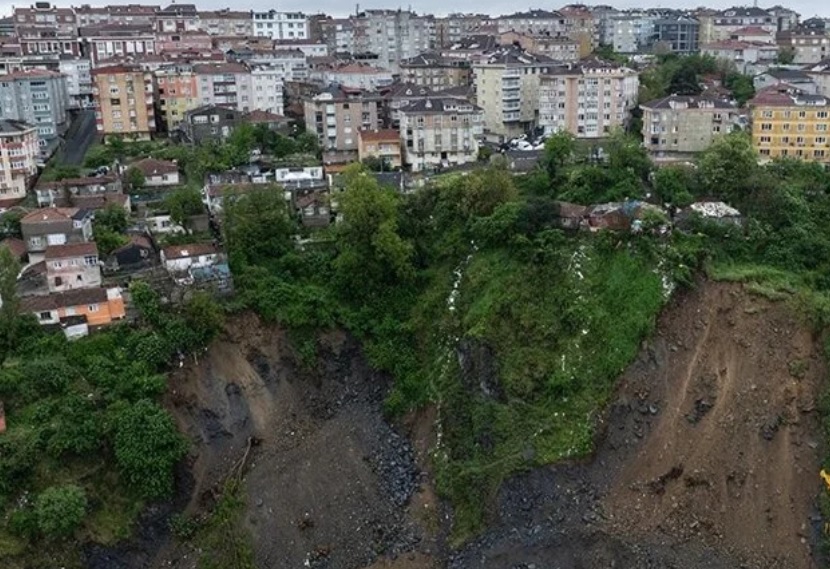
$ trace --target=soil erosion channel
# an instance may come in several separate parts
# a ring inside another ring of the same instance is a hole
[[[243,522],[253,538],[257,567],[355,569],[366,567],[424,569],[436,567],[504,569],[605,568],[747,568],[814,569],[811,551],[820,522],[813,509],[819,490],[820,429],[815,403],[826,371],[819,345],[785,305],[750,295],[737,285],[701,283],[694,290],[679,294],[660,317],[656,333],[622,377],[594,458],[580,463],[539,468],[506,481],[497,498],[489,530],[457,551],[449,552],[439,534],[445,526],[432,497],[428,475],[422,472],[430,413],[399,431],[383,419],[382,404],[389,382],[369,368],[354,341],[334,333],[321,339],[318,361],[312,371],[300,365],[284,335],[249,315],[232,320],[227,331],[196,364],[184,367],[173,379],[168,401],[182,429],[196,441],[197,454],[192,466],[195,486],[188,510],[193,514],[209,504],[210,493],[244,452],[250,436],[262,441],[252,452],[244,482],[247,501]],[[166,547],[155,565],[193,566],[192,550]],[[434,508],[432,519],[420,515],[421,508]]]

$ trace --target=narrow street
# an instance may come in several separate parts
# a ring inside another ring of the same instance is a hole
[[[94,109],[86,109],[78,112],[73,122],[66,133],[64,147],[62,151],[63,155],[63,163],[70,165],[82,165],[85,154],[94,141],[96,136],[95,113]]]

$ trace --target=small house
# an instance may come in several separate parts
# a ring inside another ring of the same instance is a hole
[[[101,272],[98,260],[98,249],[95,242],[83,242],[60,245],[51,245],[47,247],[44,256],[46,267],[47,282],[49,292],[61,292],[73,289],[101,287]]]
[[[112,251],[108,257],[106,263],[107,269],[118,271],[130,271],[142,269],[153,265],[155,262],[156,253],[150,238],[144,235],[133,234],[129,236],[128,243]]]
[[[60,325],[67,337],[76,337],[88,334],[89,327],[106,325],[125,317],[125,307],[120,287],[104,288],[78,289],[44,295],[28,296],[20,300],[20,312],[33,314],[41,325]]]
[[[146,187],[169,187],[179,185],[181,182],[177,164],[172,161],[168,161],[151,158],[146,158],[130,165],[129,167],[138,169],[144,175]]]
[[[331,222],[331,210],[329,198],[327,193],[319,191],[313,191],[303,195],[299,195],[294,198],[295,207],[298,214],[303,225],[307,227],[327,227]]]
[[[221,260],[223,256],[220,250],[213,243],[194,243],[183,245],[175,245],[164,247],[161,251],[161,260],[166,270],[171,273],[176,273],[186,271],[191,268],[208,266],[216,264]]]
[[[554,202],[555,224],[562,229],[577,230],[584,226],[587,222],[589,214],[590,208],[585,206],[561,201]]]

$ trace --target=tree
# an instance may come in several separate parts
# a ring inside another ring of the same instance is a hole
[[[698,160],[698,175],[702,192],[706,195],[729,200],[743,198],[757,169],[757,156],[748,135],[741,132],[736,132],[717,138],[709,148],[703,152]]]
[[[0,245],[0,364],[14,347],[19,315],[19,303],[16,286],[17,278],[20,271],[20,266],[17,260],[8,248]]]
[[[549,176],[553,183],[565,165],[571,162],[576,151],[577,143],[576,138],[570,133],[566,131],[559,131],[554,134],[545,142],[544,149],[544,156],[543,160]]]
[[[171,417],[166,411],[154,402],[145,399],[132,404],[123,403],[118,405],[112,410],[115,435],[114,446],[116,461],[126,480],[146,499],[158,499],[168,497],[173,491],[173,468],[176,462],[182,458],[187,451],[187,444],[179,434]]]
[[[369,156],[364,158],[362,162],[365,167],[369,170],[376,172],[391,171],[392,169],[387,158],[381,157]]]
[[[278,186],[265,186],[239,196],[230,195],[225,198],[225,236],[231,263],[235,271],[248,266],[260,264],[267,265],[279,259],[294,248],[292,237],[296,229],[296,224],[290,215],[281,190]]]
[[[186,231],[190,232],[190,217],[204,212],[204,208],[199,191],[193,188],[179,188],[165,198],[164,204],[174,222],[182,226]]]
[[[624,172],[629,172],[642,181],[647,180],[651,170],[651,162],[645,149],[637,138],[618,129],[612,133],[605,147],[608,157],[608,165],[613,175],[618,179],[622,176]]]
[[[127,238],[124,234],[128,225],[127,214],[123,207],[115,204],[109,204],[103,209],[96,212],[93,224],[95,238],[100,254],[107,255],[127,242]]]
[[[4,235],[18,237],[22,235],[20,222],[22,218],[22,214],[16,211],[7,211],[7,212],[0,214],[0,235]]]
[[[344,220],[337,226],[337,239],[338,255],[333,263],[343,292],[351,295],[362,294],[366,295],[392,284],[409,280],[415,275],[411,259],[413,250],[412,245],[398,234],[398,217],[399,197],[394,191],[380,187],[374,177],[369,176],[360,165],[351,165],[344,172],[346,190],[338,197],[339,206]]]
[[[39,494],[35,500],[34,507],[35,516],[39,530],[47,537],[57,539],[71,536],[84,519],[87,507],[87,498],[82,488],[73,485],[50,487]]]
[[[691,189],[693,185],[693,172],[688,168],[680,166],[666,166],[660,168],[655,171],[653,181],[655,193],[662,203],[668,203],[680,207],[684,207],[692,203],[694,199]]]
[[[199,335],[201,344],[206,345],[219,334],[224,324],[224,315],[221,307],[210,294],[202,291],[196,291],[186,302],[183,309],[185,320],[190,327]]]
[[[732,93],[739,106],[743,107],[755,94],[755,88],[751,77],[737,72],[733,72],[726,75],[724,80],[724,84]]]
[[[76,178],[80,177],[81,173],[78,166],[63,164],[56,164],[51,167],[47,167],[41,177],[42,181],[60,181],[65,179]]]
[[[779,49],[778,54],[776,59],[776,63],[783,65],[789,65],[793,63],[796,55],[796,51],[795,48],[788,46]]]
[[[138,190],[144,187],[146,183],[146,179],[144,173],[139,169],[135,167],[131,167],[126,171],[125,180],[129,189],[133,191]]]

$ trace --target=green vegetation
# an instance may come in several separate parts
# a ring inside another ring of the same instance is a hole
[[[128,225],[127,211],[122,207],[115,204],[111,204],[96,213],[93,225],[95,239],[100,255],[104,256],[127,243],[128,239],[124,233]]]
[[[50,539],[49,553],[68,565],[79,551],[78,540],[90,539],[110,544],[131,534],[133,522],[145,501],[169,498],[173,489],[173,466],[186,454],[187,444],[158,400],[166,388],[165,368],[178,354],[200,348],[222,328],[222,312],[209,297],[195,295],[176,312],[162,307],[155,293],[145,284],[137,283],[131,292],[142,316],[136,326],[118,325],[69,343],[61,332],[44,331],[31,317],[17,314],[17,300],[5,277],[17,271],[4,250],[0,254],[0,289],[3,295],[0,364],[0,398],[5,406],[7,430],[0,438],[0,507],[3,513],[0,529],[0,554],[5,566],[16,567],[18,559],[37,567],[54,564],[38,556],[48,553],[38,549],[42,538]]]

